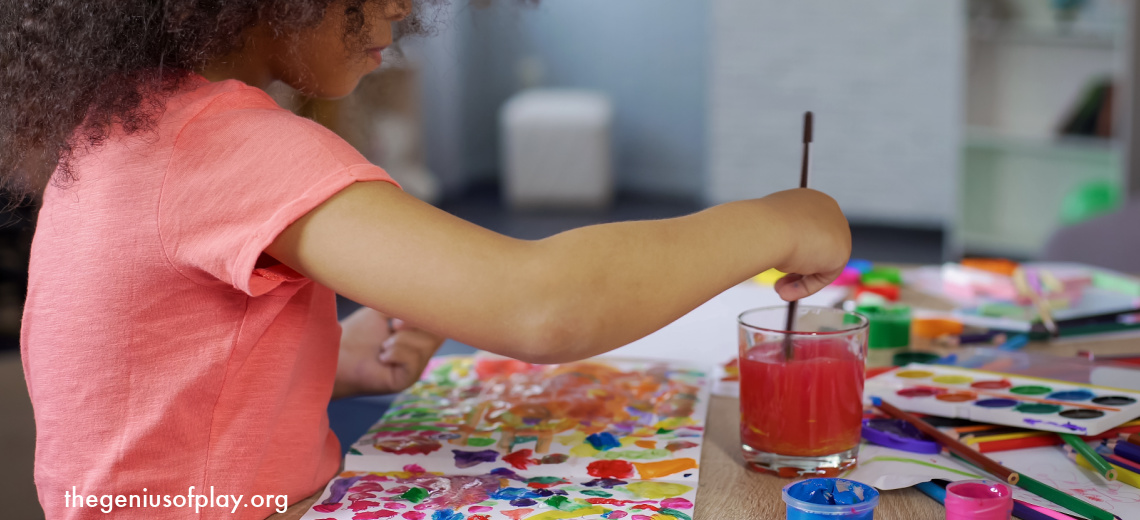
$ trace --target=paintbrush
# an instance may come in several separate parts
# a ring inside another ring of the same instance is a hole
[[[1033,282],[1030,281],[1030,274],[1023,267],[1017,267],[1011,277],[1016,290],[1022,295],[1028,297],[1035,307],[1043,325],[1048,332],[1050,336],[1054,338],[1059,337],[1059,330],[1055,321],[1052,316],[1051,308],[1048,301],[1041,295],[1037,287],[1037,276],[1033,272]]]
[[[810,145],[813,135],[813,114],[810,110],[804,113],[803,138],[803,147],[801,163],[801,167],[800,188],[807,188],[808,184],[808,176],[810,160]],[[797,312],[798,304],[798,300],[789,301],[785,329],[784,348],[785,360],[791,360],[793,357],[793,348],[792,333],[795,329],[795,319]]]

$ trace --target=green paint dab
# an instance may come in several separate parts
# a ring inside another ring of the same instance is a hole
[[[663,508],[658,511],[659,514],[673,516],[680,520],[692,520],[690,516],[678,510],[670,508]]]
[[[553,508],[562,510],[570,501],[564,496],[560,495],[555,495],[546,500],[545,499],[545,503]]]
[[[495,440],[490,438],[476,437],[472,437],[467,439],[467,445],[480,447],[487,446],[494,444]]]
[[[580,492],[585,495],[606,498],[612,497],[614,494],[604,491],[591,489],[587,489]]]
[[[659,428],[656,433],[659,434],[665,434],[672,433],[673,430],[663,428]]]
[[[425,499],[429,496],[429,492],[422,488],[414,487],[399,496],[413,503],[417,504]]]
[[[364,455],[359,450],[354,447],[349,449],[349,454],[358,455]]]

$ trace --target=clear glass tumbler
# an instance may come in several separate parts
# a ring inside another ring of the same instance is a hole
[[[799,305],[793,331],[786,331],[787,306],[751,309],[738,316],[741,413],[741,442],[745,461],[754,469],[786,477],[809,476],[834,476],[855,465],[861,433],[862,403],[869,322],[862,315],[833,308]]]

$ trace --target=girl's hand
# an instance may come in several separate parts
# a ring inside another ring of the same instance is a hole
[[[841,273],[850,257],[851,247],[851,238],[849,225],[838,205],[830,196],[811,189],[793,189],[770,195],[762,200],[774,205],[784,217],[782,224],[787,230],[789,253],[784,262],[775,267],[781,271],[789,274],[775,283],[776,292],[786,301],[796,300],[814,293],[834,281]]]
[[[401,320],[389,317],[368,307],[363,307],[342,321],[342,334],[333,399],[355,395],[372,395],[398,392],[410,386],[418,379],[429,360],[443,342],[443,338],[408,325]]]

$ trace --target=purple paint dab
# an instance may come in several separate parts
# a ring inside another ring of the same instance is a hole
[[[475,466],[482,463],[491,462],[495,462],[499,454],[496,450],[469,451],[461,450],[452,450],[455,460],[455,464],[457,468],[467,468]]]
[[[1016,406],[1020,402],[1010,399],[995,398],[991,399],[985,399],[974,402],[976,406],[988,408],[1007,408]]]

